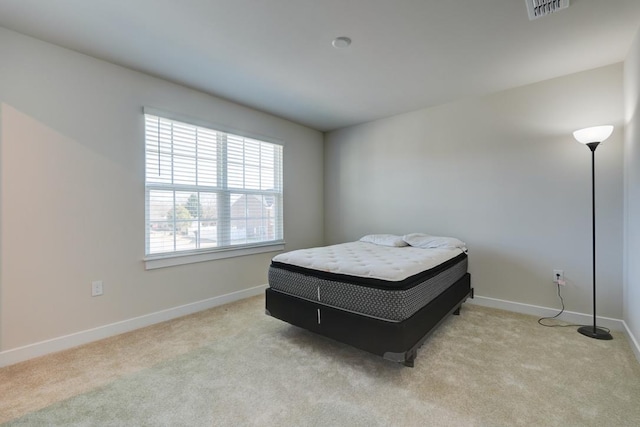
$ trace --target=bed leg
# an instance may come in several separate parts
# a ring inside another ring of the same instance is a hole
[[[414,367],[414,363],[417,353],[415,349],[414,350],[406,354],[405,359],[404,363],[403,361],[404,366],[409,367]]]
[[[458,306],[455,311],[454,310],[452,314],[455,315],[460,315],[460,306]]]

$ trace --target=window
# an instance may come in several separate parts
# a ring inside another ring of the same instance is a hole
[[[146,167],[145,178],[146,200],[146,259],[214,252],[283,243],[282,145],[267,142],[178,121],[151,114],[145,108],[145,139]]]

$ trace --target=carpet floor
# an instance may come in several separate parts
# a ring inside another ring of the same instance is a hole
[[[240,425],[283,426],[640,426],[640,367],[623,333],[615,333],[612,341],[593,340],[578,334],[574,328],[543,328],[533,317],[464,303],[460,316],[450,316],[419,350],[414,368],[408,368],[313,334],[264,315],[264,297],[255,297],[75,348],[0,369],[0,423],[9,426],[236,426]]]

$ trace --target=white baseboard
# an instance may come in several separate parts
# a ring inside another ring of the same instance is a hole
[[[268,285],[261,285],[252,288],[180,306],[95,328],[5,351],[0,352],[0,368],[37,357],[67,349],[176,318],[243,299],[262,294]],[[472,304],[542,317],[555,315],[559,310],[476,295],[473,299],[468,299],[467,302]],[[605,317],[598,317],[598,325],[618,331],[624,331],[637,358],[640,363],[640,345],[624,321]],[[564,321],[579,324],[588,324],[592,323],[592,317],[586,314],[566,311],[558,318]]]
[[[81,345],[162,322],[194,313],[207,309],[261,294],[265,291],[268,285],[262,285],[251,288],[164,310],[114,323],[60,337],[55,338],[21,347],[0,352],[0,368],[44,355],[64,350]]]
[[[515,302],[475,295],[473,299],[468,299],[467,303],[493,308],[541,317],[551,317],[556,315],[560,310],[544,307]],[[556,319],[581,325],[588,325],[593,324],[593,319],[592,315],[568,311],[564,311],[564,313]],[[597,319],[597,325],[618,331],[625,331],[625,326],[622,320],[598,316]]]
[[[628,339],[631,347],[634,352],[637,359],[640,363],[640,346],[639,342],[633,334],[626,323],[626,322],[623,321],[624,329]]]

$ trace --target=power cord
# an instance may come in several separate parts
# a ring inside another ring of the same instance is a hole
[[[543,317],[538,319],[538,323],[543,326],[548,327],[577,327],[584,326],[586,325],[573,324],[559,325],[561,324],[548,325],[541,322],[544,320],[550,320],[558,318],[564,311],[565,309],[564,301],[560,291],[560,278],[558,274],[556,283],[557,285],[557,291],[561,304],[561,310],[556,315],[549,317]],[[599,326],[598,328],[605,330],[608,334],[611,331],[607,328]]]
[[[560,284],[556,281],[557,287],[557,291],[561,304],[561,309],[556,315],[549,317],[543,317],[538,319],[538,323],[543,326],[548,327],[569,327],[582,326],[580,325],[572,325],[574,324],[566,325],[558,325],[560,324],[550,325],[542,323],[543,320],[550,320],[558,318],[564,311],[565,309],[564,301],[560,291]]]

